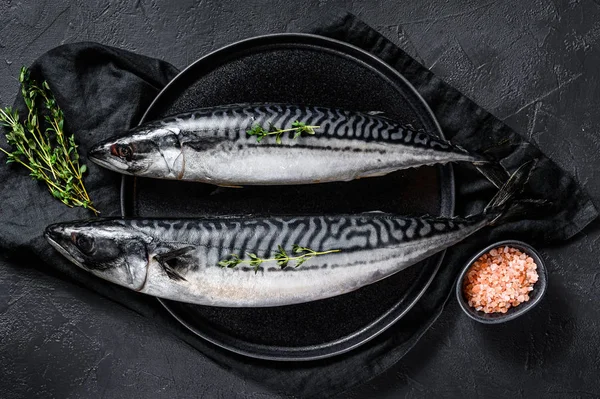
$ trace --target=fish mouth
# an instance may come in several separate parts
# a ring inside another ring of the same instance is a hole
[[[72,262],[83,269],[87,269],[80,261],[75,258],[58,242],[60,234],[55,232],[50,228],[53,226],[49,226],[45,231],[44,236],[51,245],[53,247],[65,257]]]
[[[113,163],[106,159],[107,153],[101,145],[97,147],[92,149],[88,153],[88,159],[97,164],[105,168],[112,170],[117,170],[121,173],[129,174],[127,170],[128,170],[128,166],[119,162]]]
[[[104,145],[97,145],[88,151],[88,158],[92,159],[93,160],[100,160],[104,157],[103,156],[105,153],[104,148],[103,150]]]

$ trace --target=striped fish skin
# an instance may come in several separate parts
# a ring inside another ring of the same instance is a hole
[[[57,224],[48,227],[46,237],[53,246],[79,266],[106,280],[154,296],[196,304],[229,307],[261,307],[287,305],[317,300],[347,293],[396,273],[460,241],[488,224],[493,217],[483,215],[461,219],[427,218],[406,218],[377,213],[356,215],[285,217],[226,217],[207,219],[102,219],[94,221]],[[222,268],[218,262],[234,253],[242,257],[249,252],[267,259],[281,244],[290,254],[293,243],[319,251],[338,249],[340,252],[313,257],[298,267],[289,266],[283,269],[273,262],[263,263],[256,273],[252,267],[242,264],[234,268]],[[158,260],[167,253],[179,253],[169,264],[179,277],[172,277]]]
[[[272,185],[303,184],[336,181],[347,181],[362,177],[383,175],[400,169],[459,161],[481,163],[485,160],[432,135],[409,128],[385,117],[331,108],[278,104],[240,104],[201,109],[152,122],[136,128],[121,137],[109,139],[96,145],[89,153],[90,159],[102,166],[121,173],[154,178],[187,180],[222,185]],[[284,136],[281,144],[276,144],[273,136],[266,137],[260,142],[253,136],[248,136],[247,131],[258,124],[267,130],[271,126],[281,129],[290,127],[295,120],[310,126],[318,126],[314,135],[304,134],[294,140],[293,133]]]

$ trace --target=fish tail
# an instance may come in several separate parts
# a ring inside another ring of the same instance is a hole
[[[529,178],[532,171],[536,164],[536,160],[531,160],[520,166],[500,188],[496,195],[490,201],[484,210],[484,214],[491,217],[490,225],[498,224],[517,217],[525,213],[527,207],[522,206],[525,202],[514,203],[514,199],[523,189]]]
[[[473,166],[489,181],[497,188],[500,189],[505,185],[510,177],[508,173],[500,164],[490,161],[477,161],[473,162]]]
[[[510,177],[508,172],[497,162],[490,159],[482,155],[470,153],[470,154],[473,159],[471,162],[476,169],[489,181],[497,188],[501,189]],[[460,146],[455,147],[468,154],[467,150]]]

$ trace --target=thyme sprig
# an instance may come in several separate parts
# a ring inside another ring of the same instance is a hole
[[[288,266],[291,262],[295,262],[294,267],[298,267],[308,260],[316,256],[339,252],[342,251],[338,249],[323,251],[316,251],[312,249],[294,244],[292,247],[292,254],[296,256],[290,256],[282,246],[278,244],[278,249],[271,258],[261,258],[253,253],[246,253],[248,259],[244,259],[236,254],[231,254],[229,258],[221,260],[218,264],[224,268],[233,268],[241,264],[247,264],[253,267],[255,272],[256,273],[262,263],[269,262],[276,262],[282,269]]]
[[[69,207],[80,206],[97,213],[82,181],[83,175],[87,170],[87,166],[80,163],[74,136],[67,136],[64,131],[64,115],[57,103],[46,80],[40,85],[30,77],[29,71],[24,66],[20,73],[19,79],[21,86],[21,91],[27,110],[26,117],[21,121],[18,111],[8,107],[0,110],[0,126],[7,127],[5,136],[8,144],[14,148],[12,152],[0,147],[0,151],[7,155],[7,163],[17,163],[28,169],[32,178],[44,182],[53,196]],[[39,107],[40,103],[44,105],[41,111]],[[42,128],[45,121],[46,129]]]
[[[315,129],[321,128],[319,126],[311,126],[297,120],[292,123],[292,127],[287,129],[280,129],[276,128],[273,124],[269,124],[269,128],[268,130],[257,124],[250,129],[246,131],[249,136],[256,136],[256,140],[260,143],[266,136],[274,135],[277,144],[282,144],[282,137],[284,133],[294,132],[293,140],[299,137],[304,133],[310,135],[315,135]]]

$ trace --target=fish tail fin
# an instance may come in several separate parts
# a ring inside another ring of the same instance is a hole
[[[497,188],[501,189],[510,177],[508,172],[497,162],[482,155],[470,153],[464,148],[460,146],[456,146],[457,149],[466,153],[469,153],[472,165],[489,181]]]
[[[506,184],[510,176],[506,170],[498,163],[490,161],[477,161],[473,162],[473,166],[489,181],[497,188],[500,189]]]
[[[495,225],[524,214],[527,208],[525,205],[528,203],[534,203],[537,201],[527,201],[515,202],[514,199],[523,189],[529,178],[532,171],[535,166],[536,162],[533,160],[525,163],[518,168],[500,188],[496,195],[490,201],[484,209],[484,214],[491,217],[490,225]]]

